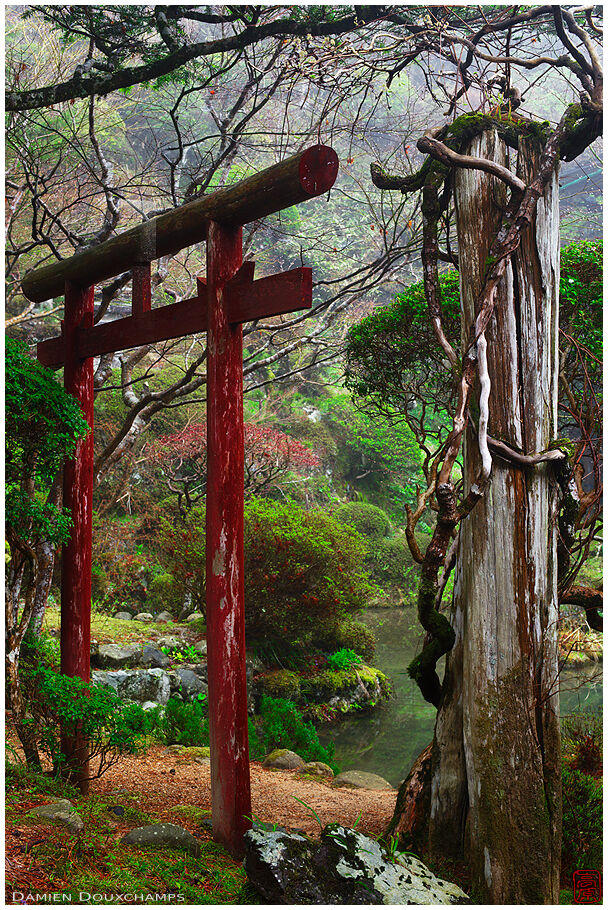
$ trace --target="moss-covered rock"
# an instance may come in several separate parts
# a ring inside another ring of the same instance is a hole
[[[298,701],[300,694],[300,678],[294,673],[287,670],[279,670],[267,674],[259,678],[258,683],[261,693],[277,698],[277,697],[289,699],[293,701]]]

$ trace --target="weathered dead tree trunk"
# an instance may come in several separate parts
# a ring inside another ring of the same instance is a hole
[[[457,638],[448,659],[444,698],[438,715],[433,751],[429,840],[432,854],[469,857],[477,899],[492,903],[558,903],[561,827],[560,754],[557,664],[557,603],[553,489],[549,464],[523,469],[495,458],[489,490],[461,525],[452,622]],[[523,453],[547,451],[556,435],[559,255],[557,174],[538,203],[536,215],[502,282],[498,304],[487,331],[489,372],[491,381],[489,434]],[[501,220],[506,199],[504,185],[487,173],[462,169],[455,177],[464,340],[469,341],[491,241]],[[506,148],[493,131],[474,139],[469,154],[506,164]],[[528,142],[520,147],[516,173],[527,184],[538,161],[538,151]],[[465,480],[468,487],[478,474],[479,458],[477,440],[470,433],[465,449]]]

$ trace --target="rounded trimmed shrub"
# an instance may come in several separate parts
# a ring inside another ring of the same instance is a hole
[[[339,505],[333,512],[333,517],[341,523],[355,528],[362,536],[375,541],[387,536],[391,530],[391,524],[388,515],[380,508],[372,504],[363,502],[350,502]]]

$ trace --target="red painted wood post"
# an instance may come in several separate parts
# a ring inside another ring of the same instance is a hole
[[[138,263],[132,267],[132,313],[135,317],[151,311],[151,267],[150,263]]]
[[[72,516],[73,525],[69,542],[63,547],[61,597],[61,673],[89,681],[90,673],[91,552],[92,538],[93,446],[93,358],[81,359],[76,354],[76,335],[79,327],[91,326],[93,322],[94,287],[80,288],[66,281],[65,288],[65,311],[63,330],[65,344],[64,379],[65,389],[78,400],[91,430],[87,437],[79,441],[73,459],[66,460],[64,467],[63,501]],[[78,736],[70,737],[62,732],[62,752],[69,756],[68,775],[80,788],[83,793],[88,792],[88,744]]]
[[[223,287],[242,264],[242,228],[226,228],[212,221],[207,236],[207,290],[208,312],[207,348],[207,423],[208,463],[206,525],[206,584],[209,706],[211,763],[212,815],[214,837],[238,857],[243,853],[242,836],[251,825],[251,804],[248,746],[244,614],[243,540],[244,466],[242,324],[228,324]]]

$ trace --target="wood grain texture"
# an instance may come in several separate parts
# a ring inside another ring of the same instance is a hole
[[[230,187],[225,188],[152,219],[71,258],[36,269],[24,277],[22,291],[28,299],[38,302],[62,295],[65,279],[82,286],[97,284],[132,268],[134,263],[149,262],[162,256],[174,255],[182,249],[205,240],[209,223],[214,220],[228,226],[244,225],[327,192],[335,181],[338,171],[338,157],[332,148],[318,144]]]
[[[198,296],[148,311],[138,307],[132,316],[77,329],[72,337],[79,358],[92,357],[207,331],[207,291],[204,283],[200,282]],[[240,323],[284,314],[309,308],[312,304],[312,269],[303,267],[254,281],[252,268],[246,275],[238,275],[223,288],[229,323]],[[64,341],[61,336],[39,343],[37,347],[38,360],[45,366],[56,368],[64,362]]]

